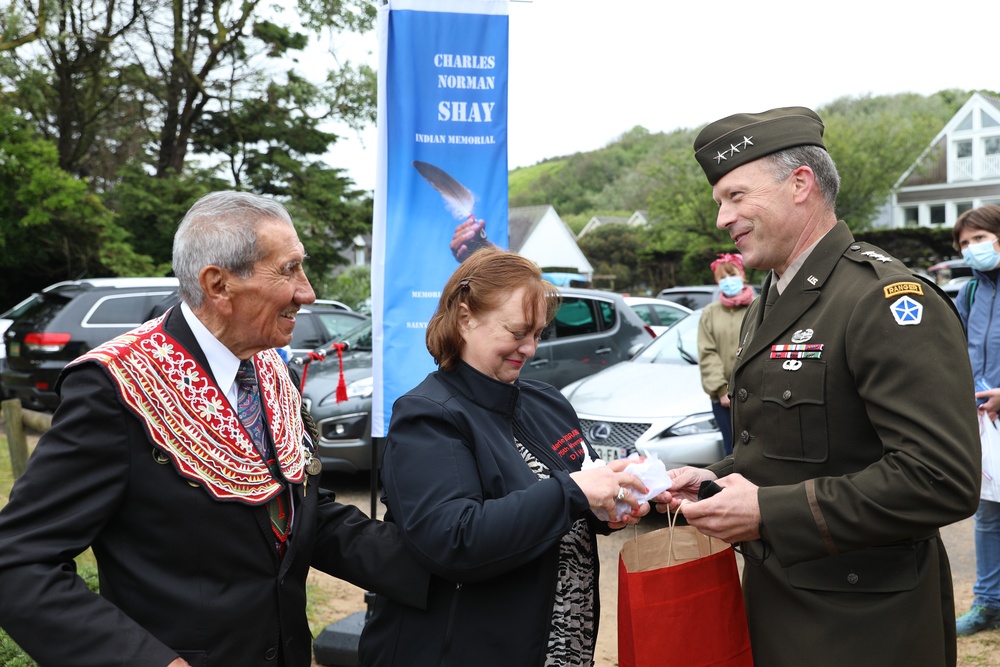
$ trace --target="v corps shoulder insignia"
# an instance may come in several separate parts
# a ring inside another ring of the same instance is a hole
[[[916,325],[920,324],[922,317],[923,305],[908,296],[902,296],[890,305],[890,310],[897,324],[901,326],[910,325]]]

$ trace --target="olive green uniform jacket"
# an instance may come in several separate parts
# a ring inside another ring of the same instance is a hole
[[[731,387],[735,454],[710,468],[722,476],[736,471],[758,486],[763,542],[743,543],[750,556],[765,556],[762,563],[747,562],[744,569],[744,593],[755,663],[761,667],[895,665],[939,667],[956,664],[954,599],[949,562],[937,528],[970,516],[977,507],[980,482],[980,448],[972,379],[962,326],[946,297],[875,247],[855,241],[845,223],[839,222],[818,244],[764,319],[763,306],[771,280],[745,316]],[[815,347],[782,349],[783,344]]]

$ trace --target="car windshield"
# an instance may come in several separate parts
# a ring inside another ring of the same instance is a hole
[[[697,340],[700,311],[695,311],[682,319],[655,338],[630,361],[637,363],[650,363],[685,364],[698,365],[698,353]]]
[[[346,333],[336,342],[345,342],[348,346],[348,351],[372,351],[372,327],[371,320],[368,319]],[[332,343],[329,347],[332,349]]]

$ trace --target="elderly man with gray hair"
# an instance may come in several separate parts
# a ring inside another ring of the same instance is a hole
[[[395,526],[370,519],[354,507],[338,504],[319,490],[321,466],[314,450],[315,435],[304,424],[299,396],[275,348],[289,344],[299,307],[316,299],[302,266],[306,255],[286,209],[274,200],[242,192],[217,192],[198,199],[180,224],[174,240],[174,270],[179,280],[181,305],[69,363],[59,380],[61,403],[0,515],[0,625],[41,665],[159,667],[257,666],[306,667],[311,664],[311,636],[305,613],[307,576],[311,566],[416,607],[425,604],[429,577],[408,555]],[[92,546],[100,573],[100,595],[92,594],[76,574],[73,558]]]

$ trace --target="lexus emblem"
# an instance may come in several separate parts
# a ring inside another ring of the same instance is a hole
[[[611,425],[605,422],[600,422],[592,425],[589,430],[588,434],[592,442],[602,441],[606,440],[610,437],[612,430]]]

